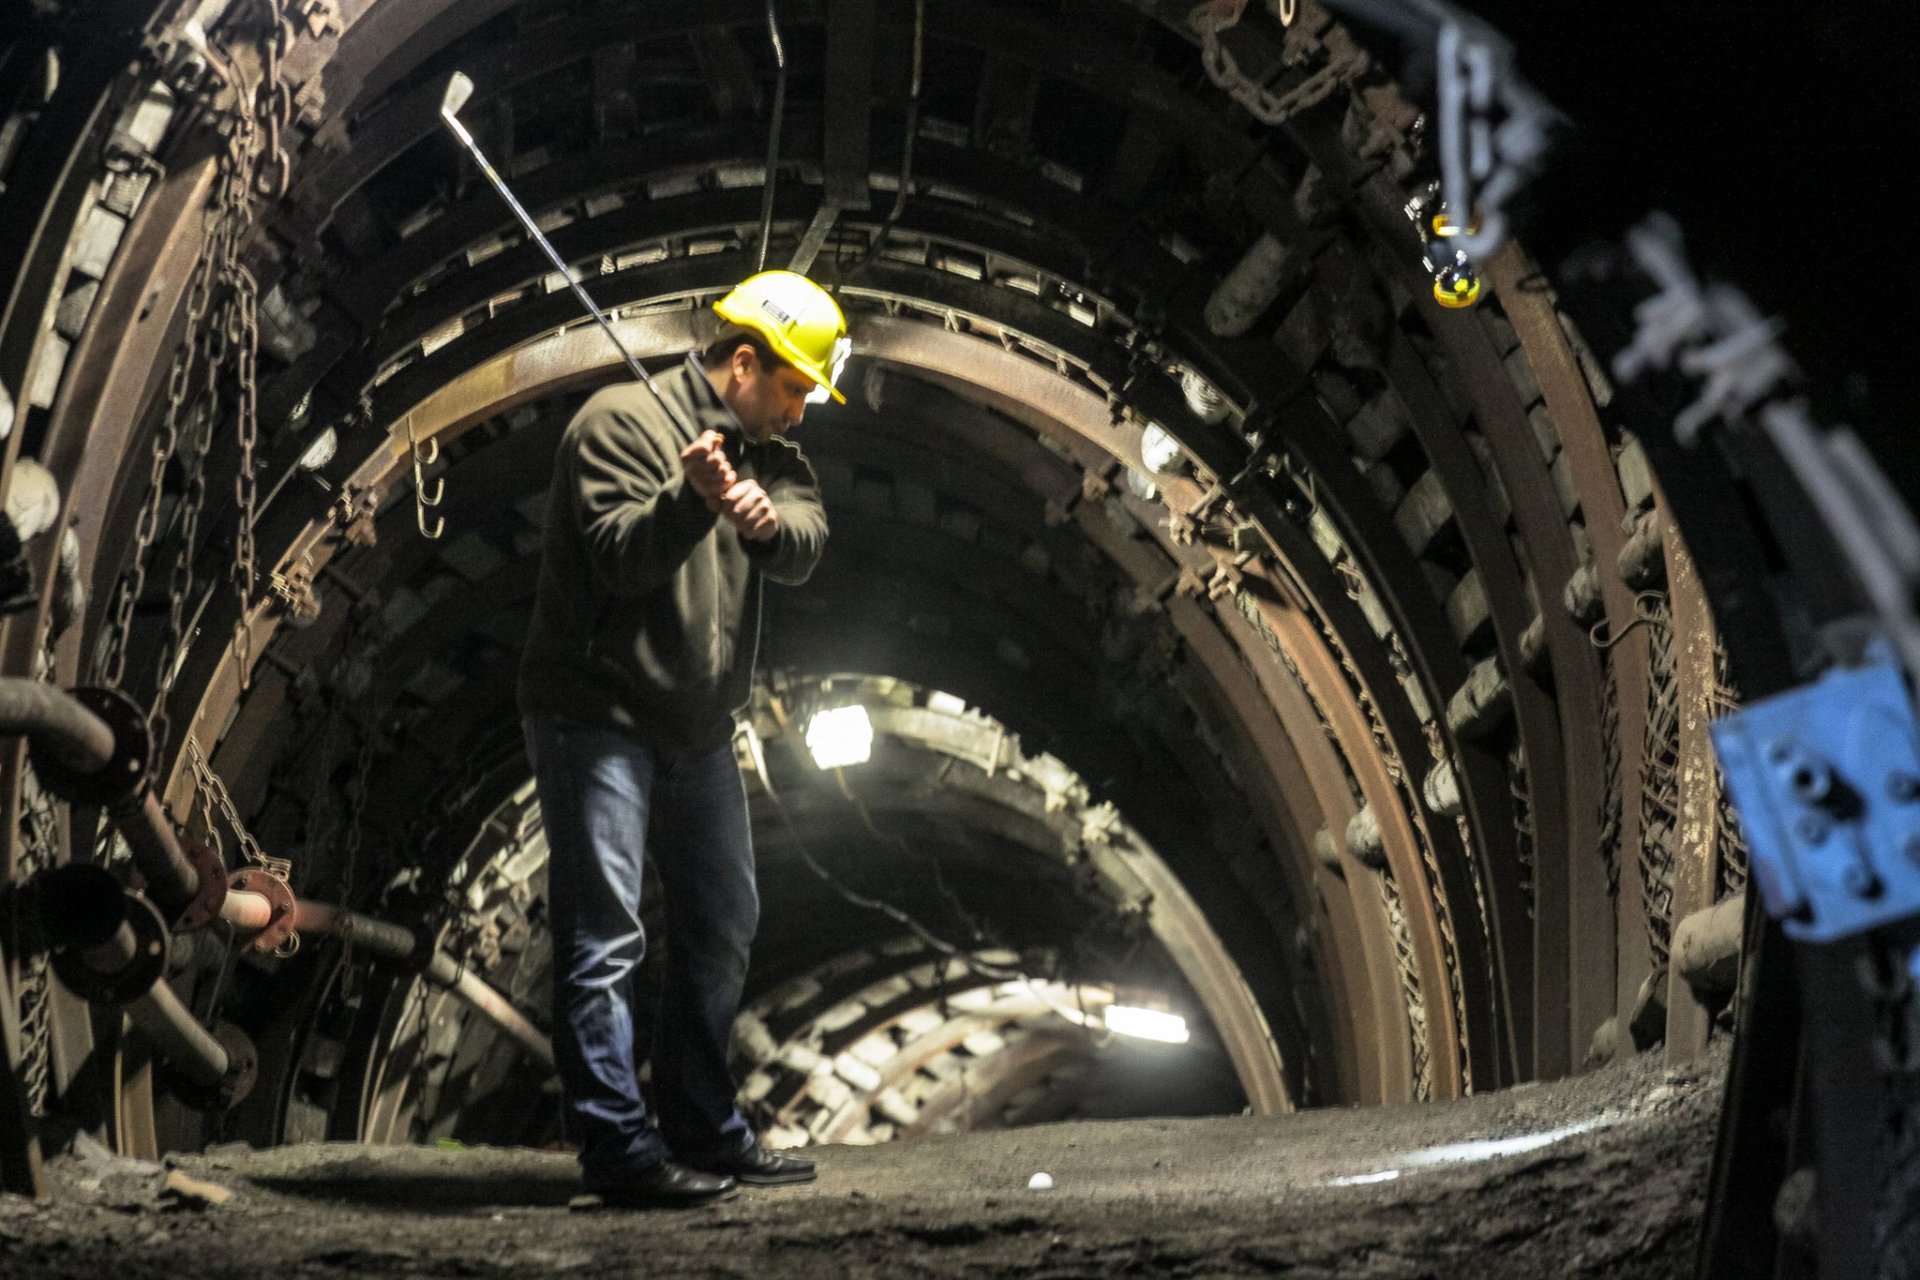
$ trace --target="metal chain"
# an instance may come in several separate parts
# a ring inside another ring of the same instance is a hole
[[[1277,126],[1330,97],[1342,84],[1364,73],[1370,64],[1368,56],[1358,45],[1348,41],[1339,52],[1328,50],[1328,61],[1287,92],[1275,94],[1245,74],[1221,40],[1221,33],[1239,22],[1246,0],[1209,0],[1191,13],[1188,24],[1201,36],[1201,61],[1209,79],[1264,125]],[[1325,47],[1301,30],[1296,36],[1291,28],[1282,61],[1289,66],[1297,66]]]
[[[51,1049],[52,993],[49,957],[45,945],[35,945],[30,935],[34,926],[22,919],[19,895],[14,895],[9,922],[9,953],[19,958],[16,992],[21,1050],[19,1070],[30,1115],[44,1116],[51,1089]],[[43,789],[30,764],[22,768],[22,807],[20,821],[20,846],[22,853],[16,871],[16,881],[22,883],[42,869],[52,866],[57,857],[59,840],[54,798]]]
[[[1643,898],[1648,921],[1650,954],[1656,968],[1667,964],[1671,927],[1673,857],[1678,838],[1679,808],[1678,758],[1679,746],[1678,682],[1672,650],[1671,613],[1664,593],[1641,593],[1648,605],[1636,604],[1649,618],[1648,716],[1644,735],[1640,785],[1641,845],[1638,857]]]
[[[196,263],[187,288],[187,330],[190,340],[176,349],[168,374],[165,409],[152,445],[146,499],[136,520],[132,562],[119,580],[114,609],[96,665],[96,682],[115,687],[122,687],[133,615],[144,590],[150,552],[159,531],[166,470],[178,449],[181,421],[186,411],[196,350],[191,338],[202,331],[213,288],[214,254],[204,252]],[[209,226],[209,241],[215,232]]]
[[[270,857],[244,824],[223,782],[208,762],[196,737],[189,732],[184,743],[203,805],[209,798],[238,841],[242,856],[249,862],[284,881],[291,879],[292,863],[287,859]],[[209,830],[212,835],[213,823],[209,820]]]
[[[231,375],[239,458],[235,480],[238,525],[231,576],[242,607],[235,640],[243,683],[252,662],[247,624],[257,578],[253,532],[258,513],[254,450],[258,440],[257,358],[259,349],[258,280],[242,260],[243,243],[259,198],[283,195],[291,172],[285,141],[293,112],[293,95],[281,72],[295,35],[294,18],[278,0],[257,0],[259,75],[250,88],[240,84],[232,48],[222,48],[222,63],[234,80],[230,98],[215,100],[219,85],[181,86],[225,135],[212,207],[207,211],[205,244],[187,288],[186,339],[176,351],[169,370],[165,408],[153,442],[146,498],[136,522],[132,560],[121,582],[96,665],[99,682],[122,687],[134,615],[145,589],[152,547],[159,536],[167,470],[189,436],[184,458],[185,487],[172,519],[176,558],[170,581],[168,625],[158,647],[152,713],[156,764],[165,758],[170,729],[165,709],[187,640],[199,519],[206,492],[204,465],[222,409],[224,380]]]
[[[251,616],[258,577],[254,531],[257,515],[257,477],[254,454],[258,438],[258,283],[251,271],[239,262],[238,229],[251,224],[251,212],[257,198],[279,199],[290,181],[290,159],[284,146],[293,111],[293,95],[281,72],[294,37],[295,16],[278,0],[256,0],[256,11],[264,27],[261,37],[262,72],[251,96],[252,116],[233,134],[237,146],[226,187],[230,224],[233,228],[230,302],[235,333],[234,372],[238,391],[235,419],[239,456],[235,478],[237,521],[232,577],[238,605],[233,645],[242,692],[246,691],[251,669]]]

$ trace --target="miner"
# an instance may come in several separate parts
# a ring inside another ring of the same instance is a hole
[[[814,471],[788,435],[812,400],[843,399],[832,385],[848,350],[845,316],[830,295],[798,273],[770,270],[742,282],[714,306],[724,324],[717,338],[653,384],[625,383],[596,392],[566,427],[554,459],[535,608],[518,681],[518,699],[550,848],[549,896],[554,953],[553,1039],[569,1137],[578,1142],[585,1189],[616,1205],[695,1206],[730,1194],[738,1184],[771,1185],[810,1181],[813,1163],[764,1148],[738,1108],[726,1054],[759,913],[746,795],[732,746],[735,713],[749,700],[765,584],[800,585],[819,561],[828,531]],[[663,988],[651,1035],[635,1027],[634,978],[647,942],[641,924],[642,866],[650,855],[659,873],[668,938]],[[638,1085],[637,1045],[651,1044],[651,1113]]]

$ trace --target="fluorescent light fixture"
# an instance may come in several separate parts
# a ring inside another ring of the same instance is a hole
[[[1177,1044],[1188,1042],[1190,1034],[1184,1018],[1172,1013],[1122,1005],[1112,1005],[1103,1014],[1105,1027],[1113,1033],[1134,1038]]]
[[[816,712],[808,723],[805,733],[806,745],[818,768],[825,770],[866,762],[870,757],[874,733],[870,718],[864,706],[856,704]]]

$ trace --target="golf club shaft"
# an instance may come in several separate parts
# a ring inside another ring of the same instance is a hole
[[[567,281],[574,293],[620,352],[626,363],[663,409],[689,439],[698,434],[662,395],[645,369],[619,338],[608,319],[535,223],[533,219],[486,157],[470,133],[451,111],[442,108],[442,119],[470,152],[489,181],[511,209],[528,234],[537,242],[549,260]]]

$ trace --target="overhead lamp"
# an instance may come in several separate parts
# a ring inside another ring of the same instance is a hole
[[[1186,1043],[1191,1037],[1185,1019],[1179,1015],[1167,1012],[1123,1005],[1113,1005],[1104,1010],[1103,1021],[1107,1030],[1117,1035],[1172,1044]]]
[[[329,426],[320,435],[316,437],[299,459],[298,466],[308,471],[317,471],[331,461],[337,451],[338,435],[335,427]]]
[[[805,731],[804,741],[817,767],[823,770],[863,763],[870,759],[874,733],[870,718],[864,705],[854,704],[818,711],[812,716]]]
[[[1181,455],[1181,445],[1171,434],[1157,424],[1150,423],[1142,431],[1140,449],[1143,464],[1151,472],[1165,474],[1174,470]]]

